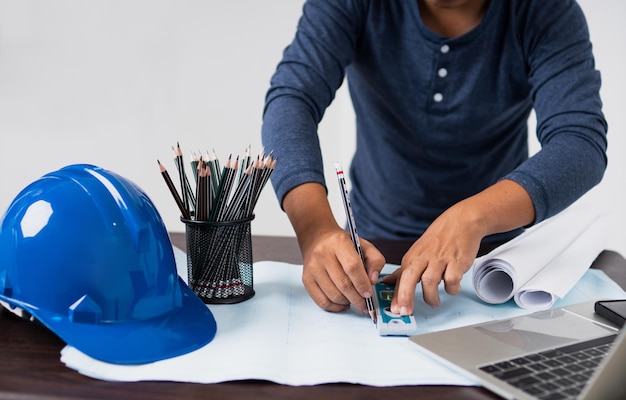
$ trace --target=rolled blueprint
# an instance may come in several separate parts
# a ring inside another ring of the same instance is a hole
[[[487,254],[476,259],[473,266],[473,284],[478,297],[485,302],[495,304],[503,303],[513,298],[520,307],[533,310],[542,310],[550,308],[556,300],[563,297],[579,280],[605,246],[607,237],[606,220],[597,207],[593,207],[588,203],[577,202],[555,216],[528,229],[520,235]]]

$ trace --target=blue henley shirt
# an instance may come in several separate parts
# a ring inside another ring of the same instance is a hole
[[[606,123],[599,94],[601,79],[595,66],[586,20],[577,2],[570,0],[491,0],[481,24],[462,36],[450,39],[430,31],[422,22],[416,0],[310,0],[305,3],[294,41],[286,48],[267,92],[262,131],[263,145],[279,159],[271,180],[280,203],[291,188],[307,182],[325,183],[317,126],[346,76],[356,116],[356,150],[350,168],[352,206],[361,237],[372,239],[416,239],[440,213],[455,203],[505,178],[520,183],[532,197],[538,223],[567,207],[601,180],[606,167]],[[537,117],[537,136],[542,149],[529,159],[527,119],[533,107]]]

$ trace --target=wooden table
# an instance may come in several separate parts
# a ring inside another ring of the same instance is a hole
[[[36,323],[29,323],[19,319],[5,310],[0,315],[0,399],[139,399],[232,399],[269,400],[292,399],[306,400],[393,399],[498,399],[495,395],[480,387],[434,386],[406,386],[382,388],[348,384],[329,384],[313,386],[285,386],[263,381],[242,381],[208,385],[170,382],[142,382],[130,383],[101,381],[84,376],[73,370],[65,367],[60,361],[60,351],[65,344],[50,331]],[[272,260],[301,264],[302,260],[294,237],[281,237],[253,236],[253,255],[255,261]],[[626,260],[616,252],[604,251],[592,266],[601,269],[626,289]],[[399,259],[409,243],[383,242],[376,243],[390,261]],[[175,245],[184,249],[184,234],[174,233],[170,235]]]

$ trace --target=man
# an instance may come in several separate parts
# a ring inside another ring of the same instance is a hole
[[[567,207],[601,180],[606,167],[607,125],[601,110],[600,73],[596,71],[585,17],[574,0],[416,0],[310,0],[305,3],[296,36],[284,52],[267,93],[262,134],[264,145],[281,160],[272,178],[275,191],[296,232],[304,260],[303,283],[316,304],[329,311],[342,311],[351,305],[362,311],[386,259],[370,242],[378,239],[415,240],[400,262],[402,267],[388,279],[397,283],[391,311],[404,315],[413,313],[415,286],[421,282],[424,301],[434,307],[440,303],[438,287],[442,280],[449,295],[459,293],[462,276],[470,269],[482,243],[501,243],[519,234],[522,228],[545,220]],[[350,170],[353,208],[365,256],[364,268],[346,232],[337,225],[327,200],[317,125],[346,76],[356,115],[357,146]],[[527,157],[527,119],[533,108],[537,116],[537,136],[543,148],[531,158]]]

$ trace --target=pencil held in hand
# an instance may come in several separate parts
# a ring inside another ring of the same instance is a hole
[[[365,261],[355,223],[348,192],[343,170],[340,164],[336,162],[336,170],[344,207],[346,214],[349,230],[353,244],[363,263],[365,266]],[[377,321],[376,312],[371,297],[365,299],[369,315],[375,325]]]

